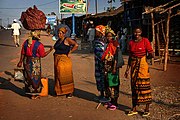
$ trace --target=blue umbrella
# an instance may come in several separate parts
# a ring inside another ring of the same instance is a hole
[[[66,27],[67,29],[67,33],[66,31],[65,37],[70,37],[71,33],[71,29],[66,25],[64,24],[60,24],[55,27],[54,36],[52,38],[53,40],[57,40],[58,38],[58,29],[62,27]]]

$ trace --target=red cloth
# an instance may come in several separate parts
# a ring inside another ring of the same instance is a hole
[[[34,45],[34,44],[36,40],[32,40],[32,44],[29,48],[28,46],[27,49],[26,54],[24,50],[24,45],[26,41],[23,43],[23,48],[22,46],[21,54],[23,54],[27,56],[32,57],[32,53]],[[36,52],[36,56],[39,57],[44,57],[45,56],[45,52],[44,45],[41,43],[38,47]]]
[[[153,53],[153,48],[152,50],[151,44],[147,38],[142,38],[142,40],[138,42],[136,42],[133,40],[132,39],[129,43],[129,51],[131,56],[134,57],[142,57],[146,55],[146,52],[151,53]]]
[[[45,29],[46,19],[46,15],[34,5],[34,8],[29,7],[25,12],[22,12],[20,20],[24,28],[28,30],[44,29]]]
[[[104,60],[107,54],[109,54],[110,51],[111,55],[115,56],[113,55],[115,55],[117,46],[119,45],[118,42],[114,41],[110,41],[108,44],[106,49],[102,56],[101,60]]]

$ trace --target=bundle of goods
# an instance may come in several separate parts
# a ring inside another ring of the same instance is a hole
[[[20,20],[24,28],[28,30],[40,30],[45,29],[46,19],[46,17],[44,13],[40,10],[39,11],[35,5],[34,4],[34,8],[29,7],[25,12],[22,12]]]

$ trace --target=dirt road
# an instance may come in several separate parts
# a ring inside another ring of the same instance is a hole
[[[37,100],[32,100],[26,97],[23,89],[24,85],[23,83],[18,81],[14,81],[13,76],[13,69],[15,68],[20,56],[20,47],[18,48],[14,47],[12,39],[10,35],[10,31],[0,31],[0,52],[1,50],[0,59],[0,120],[19,120],[17,119],[25,120],[90,120],[155,120],[167,120],[172,118],[172,120],[180,119],[180,79],[179,75],[180,71],[180,65],[178,62],[168,65],[168,72],[162,72],[162,66],[157,63],[153,66],[150,66],[151,79],[153,94],[153,102],[150,108],[150,116],[144,119],[141,115],[142,110],[143,112],[143,107],[138,107],[139,115],[129,117],[124,113],[131,108],[131,99],[130,80],[124,78],[123,76],[126,66],[123,67],[120,72],[121,79],[120,92],[120,96],[118,101],[119,105],[119,109],[112,111],[107,110],[105,107],[101,106],[97,109],[94,109],[98,103],[96,99],[97,92],[94,75],[94,59],[93,54],[89,53],[89,48],[87,43],[82,43],[82,50],[79,50],[72,54],[71,58],[73,63],[73,71],[75,86],[75,90],[73,98],[69,99],[65,98],[64,96],[60,97],[53,97],[54,93],[53,88],[54,83],[53,66],[53,52],[46,57],[42,59],[42,72],[44,76],[49,78],[49,95],[46,97],[42,97]],[[41,37],[41,41],[45,46],[47,50],[49,45],[50,46],[54,44],[54,41],[43,32]],[[21,43],[28,37],[25,30],[21,36]],[[126,63],[127,63],[127,56],[123,56]]]

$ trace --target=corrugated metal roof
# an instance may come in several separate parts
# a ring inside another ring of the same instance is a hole
[[[123,12],[124,10],[124,6],[120,6],[120,7],[114,10],[109,12],[105,12],[99,13],[95,15],[89,15],[91,14],[87,15],[88,16],[83,19],[93,18],[102,17],[107,17],[116,15]]]

